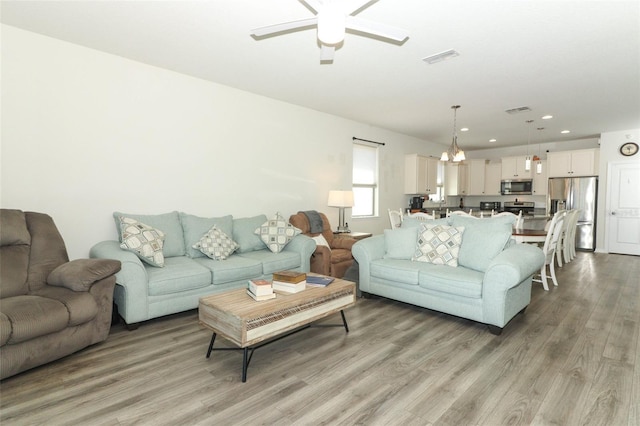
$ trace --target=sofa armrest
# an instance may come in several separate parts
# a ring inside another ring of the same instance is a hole
[[[310,259],[316,248],[316,244],[314,240],[307,236],[303,235],[297,235],[285,246],[284,251],[296,252],[300,254],[301,260],[301,266],[300,268],[302,272],[310,272]]]
[[[117,241],[103,241],[93,246],[90,250],[90,258],[103,258],[119,260],[122,266],[121,270],[116,274],[116,281],[117,285],[114,294],[114,300],[118,307],[119,312],[128,324],[131,324],[142,321],[148,318],[148,274],[142,262],[134,253],[121,249]]]
[[[64,287],[77,292],[89,291],[92,285],[99,281],[115,274],[121,269],[121,265],[120,261],[109,259],[77,259],[63,264],[54,269],[49,275],[47,279],[48,284],[54,286]]]
[[[359,290],[366,292],[370,291],[370,263],[375,260],[383,258],[385,251],[385,235],[374,235],[372,237],[357,241],[352,248],[352,254],[358,263],[359,267]]]
[[[537,247],[526,244],[514,244],[500,253],[491,262],[486,270],[484,279],[483,286],[497,287],[500,291],[505,291],[515,286],[532,275],[541,268],[545,261],[544,253]]]

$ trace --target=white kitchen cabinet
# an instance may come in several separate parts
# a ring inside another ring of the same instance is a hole
[[[405,156],[405,194],[433,194],[437,192],[437,179],[438,159],[430,157],[423,156],[416,154],[409,154]]]
[[[541,160],[542,167],[542,171],[539,175],[536,171],[537,161],[532,162],[532,169],[534,170],[533,179],[533,195],[546,195],[548,187],[547,164],[547,160]]]
[[[502,169],[500,163],[488,163],[485,167],[484,191],[484,195],[501,195],[500,186],[501,177]]]
[[[531,170],[527,171],[525,169],[526,156],[517,156],[513,157],[502,157],[502,171],[501,178],[506,180],[521,179],[531,179],[532,175]],[[533,161],[532,163],[532,169],[533,167]]]
[[[598,176],[598,159],[599,149],[586,149],[582,150],[551,152],[547,154],[548,177],[566,177],[589,176]]]
[[[461,163],[455,163],[447,162],[445,165],[445,192],[447,196],[464,195],[467,190],[465,186],[466,177],[466,167]]]
[[[486,160],[482,159],[474,159],[465,161],[467,166],[466,181],[466,185],[467,193],[464,195],[485,195],[485,174]]]

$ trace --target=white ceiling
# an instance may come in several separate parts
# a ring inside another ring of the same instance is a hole
[[[3,23],[131,59],[439,143],[450,144],[453,124],[451,105],[460,104],[457,127],[469,127],[469,132],[459,133],[459,143],[464,150],[527,144],[527,119],[534,119],[533,127],[546,127],[543,131],[533,133],[532,142],[550,142],[594,137],[602,132],[640,128],[640,0],[613,1],[557,0],[379,0],[359,13],[360,17],[409,30],[410,38],[400,45],[349,33],[332,64],[320,64],[315,28],[257,40],[248,35],[252,28],[314,16],[299,0],[119,1],[1,1],[1,19]],[[429,66],[421,58],[454,48],[461,56]],[[504,110],[528,105],[532,112],[509,115]],[[540,120],[545,113],[555,116],[550,120]],[[567,135],[559,134],[564,128],[572,131]]]

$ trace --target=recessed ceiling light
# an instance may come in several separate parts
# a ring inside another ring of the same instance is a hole
[[[489,142],[492,143],[496,142],[498,140],[494,139],[490,139]]]
[[[570,130],[565,130],[561,131],[562,134],[566,134],[570,133]]]
[[[546,115],[540,118],[544,119],[542,120],[547,120],[553,118],[553,116],[551,115]]]
[[[459,130],[462,132],[470,131],[469,130],[469,128],[464,127]]]

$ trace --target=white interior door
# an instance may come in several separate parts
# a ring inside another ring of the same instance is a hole
[[[609,253],[615,253],[635,255],[640,255],[640,161],[628,163],[613,163],[609,165],[608,184],[608,227],[607,231],[608,249]]]

